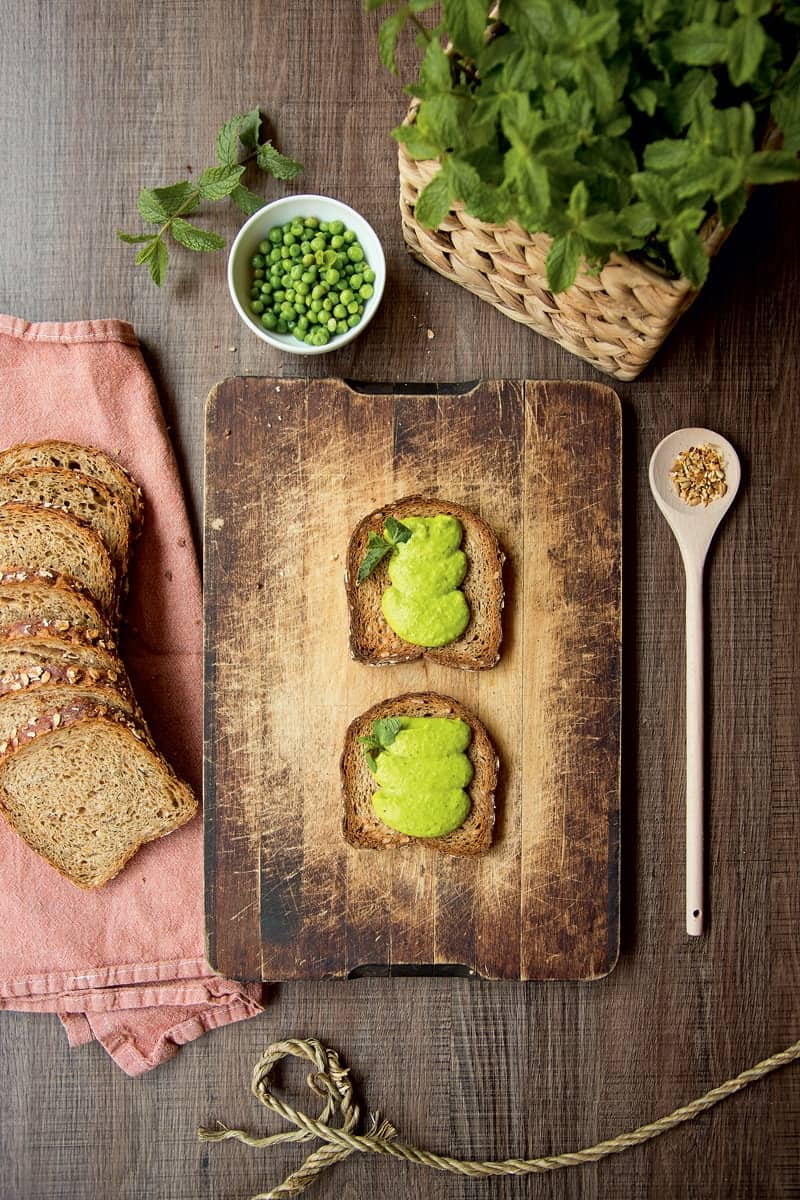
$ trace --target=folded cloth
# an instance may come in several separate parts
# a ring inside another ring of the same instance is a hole
[[[144,847],[112,882],[95,892],[83,891],[59,876],[0,819],[0,1008],[57,1012],[73,1046],[96,1038],[124,1071],[135,1076],[174,1056],[179,1046],[211,1029],[261,1012],[261,987],[223,980],[206,964],[203,943],[202,821],[198,816],[176,832]],[[155,388],[130,325],[116,320],[36,324],[0,315],[0,447],[26,441],[61,439],[97,446],[121,460],[142,486],[146,507],[144,532],[134,548],[122,649],[138,699],[159,746],[180,775],[199,791],[202,756],[202,629],[199,573],[179,477]]]

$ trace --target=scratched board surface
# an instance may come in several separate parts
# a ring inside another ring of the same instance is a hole
[[[364,394],[339,381],[235,378],[213,389],[207,411],[205,537],[205,786],[207,950],[212,964],[227,976],[280,980],[408,970],[469,973],[497,979],[592,979],[611,971],[618,952],[621,590],[621,429],[618,397],[597,383],[486,381],[457,394]],[[377,668],[350,660],[343,569],[349,535],[361,516],[395,498],[417,492],[465,504],[489,521],[506,553],[503,653],[490,671],[465,672],[425,662]],[[383,851],[355,850],[343,841],[339,759],[348,722],[380,699],[422,689],[453,695],[482,719],[499,753],[500,767],[494,843],[484,858],[450,857],[419,844]]]

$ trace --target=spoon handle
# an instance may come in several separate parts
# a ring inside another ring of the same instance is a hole
[[[696,563],[686,564],[686,926],[687,934],[695,936],[703,934],[703,865],[704,849],[703,728],[704,660],[703,635],[703,566]]]

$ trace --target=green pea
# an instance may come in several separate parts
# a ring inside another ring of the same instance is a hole
[[[288,326],[286,321],[282,319],[278,319],[276,328],[278,333],[285,334],[288,330]]]
[[[344,223],[340,220],[334,220],[327,225],[331,234],[336,235],[342,234],[345,230]]]
[[[295,291],[296,295],[304,297],[310,294],[310,285],[302,280],[296,284]]]
[[[269,240],[273,243],[273,245],[281,243],[282,239],[282,231],[280,227],[276,226],[269,231],[268,236]]]
[[[362,271],[364,282],[369,284],[374,283],[375,279],[375,272],[371,268],[367,267]]]
[[[324,277],[327,283],[333,285],[339,282],[340,276],[339,272],[335,267],[331,267],[326,270]]]
[[[260,254],[255,254],[251,259],[251,266],[254,268],[263,268],[265,264],[264,256]]]
[[[352,315],[347,318],[347,326],[350,328],[355,328],[360,322],[360,315]]]
[[[339,303],[334,306],[332,310],[332,315],[338,319],[342,319],[346,317],[347,313],[347,310],[343,304]]]
[[[340,235],[336,235],[331,238],[330,244],[332,249],[337,250],[341,249],[344,244],[345,244],[343,239]]]
[[[345,231],[343,236],[346,244],[352,244],[356,242],[356,235],[354,231],[349,229]]]
[[[331,296],[327,296],[323,301],[323,308],[326,312],[330,312],[334,306],[334,301]]]
[[[277,321],[274,315],[271,311],[266,311],[261,318],[262,325],[269,330],[274,330],[277,325]]]
[[[265,270],[262,268],[258,268],[254,270],[253,275],[255,279],[263,279],[265,276]]]
[[[340,334],[346,333],[348,328],[347,324],[345,320],[340,320],[337,322],[336,329],[337,333]]]
[[[301,265],[296,265],[291,268],[289,275],[291,279],[295,281],[300,280],[303,272]]]
[[[269,261],[274,264],[281,261],[281,257],[280,248],[276,247],[270,251],[269,257]]]
[[[319,225],[319,220],[315,217],[311,216],[304,219],[303,223],[305,227],[312,229],[316,229]]]
[[[336,318],[332,317],[327,321],[326,326],[327,330],[331,333],[335,333],[337,324]]]
[[[301,279],[302,282],[310,286],[315,282],[317,275],[316,270],[302,272]]]
[[[313,298],[309,306],[311,310],[315,313],[317,313],[323,310],[323,303],[322,299],[318,298]]]
[[[318,235],[312,239],[310,244],[312,249],[316,252],[320,252],[326,250],[326,242],[324,238]]]
[[[284,289],[278,289],[273,292],[273,299],[276,304],[279,303],[285,299],[286,293]]]
[[[348,288],[344,288],[340,293],[340,302],[345,305],[349,303],[353,300],[354,296],[353,292]]]
[[[361,286],[358,293],[362,299],[366,300],[372,297],[374,293],[374,289],[370,283],[366,283]]]
[[[290,249],[287,245],[282,245],[280,249],[280,253],[281,259],[285,261],[290,259]]]
[[[347,252],[348,258],[353,262],[361,262],[364,258],[364,254],[363,250],[359,244],[357,243],[349,246]]]
[[[305,253],[302,258],[302,265],[307,268],[313,266],[315,262],[315,259],[313,253]]]
[[[362,274],[354,271],[350,278],[349,282],[352,289],[358,290],[362,284],[363,280]]]
[[[257,315],[263,314],[265,307],[264,303],[260,300],[254,300],[251,305],[251,311]]]
[[[268,255],[271,250],[271,245],[269,241],[265,239],[260,242],[258,249],[260,254],[265,256]]]
[[[320,221],[318,227],[321,232],[329,232],[329,226],[328,222],[324,221]]]
[[[260,294],[267,296],[271,295],[273,289],[271,283],[264,281],[260,287]]]
[[[359,305],[354,301],[353,301],[347,305],[347,311],[350,315],[354,315],[359,312]]]

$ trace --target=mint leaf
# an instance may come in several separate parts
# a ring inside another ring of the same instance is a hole
[[[185,247],[194,251],[216,251],[225,247],[225,240],[218,234],[194,226],[180,217],[175,217],[172,222],[170,229],[175,240]]]
[[[197,186],[203,198],[210,200],[218,200],[230,195],[237,186],[244,170],[244,166],[218,166],[208,168],[202,173],[197,182]]]
[[[138,195],[137,206],[141,217],[147,222],[153,224],[162,224],[167,218],[168,214],[153,190],[143,187]]]
[[[482,50],[487,22],[488,7],[484,0],[442,0],[444,19],[449,36],[456,48],[472,59],[476,59]]]
[[[149,234],[135,235],[116,230],[116,236],[122,241],[129,244],[135,244],[147,242],[152,240],[153,235]]]
[[[685,229],[678,231],[669,238],[669,248],[676,265],[684,277],[696,288],[701,287],[707,276],[709,268],[709,260],[699,236],[695,233]]]
[[[449,93],[451,88],[451,62],[438,41],[433,39],[427,47],[420,69],[420,81],[422,94],[427,97],[440,93]]]
[[[656,170],[672,171],[686,165],[693,152],[693,145],[685,140],[663,139],[651,143],[645,147],[644,156],[644,165],[649,170]]]
[[[249,216],[260,210],[266,203],[265,198],[252,191],[240,183],[231,193],[231,198],[240,210]]]
[[[423,160],[435,158],[437,154],[437,147],[423,136],[415,124],[403,125],[392,130],[392,136],[403,145],[410,158]]]
[[[762,24],[756,17],[742,16],[735,21],[728,31],[728,49],[727,60],[728,72],[732,83],[737,87],[752,79],[756,72],[766,46],[767,38]]]
[[[370,750],[376,750],[380,749],[380,743],[376,737],[371,735],[367,736],[359,736],[357,739],[358,743],[366,747]]]
[[[199,205],[199,197],[196,193],[197,189],[188,181],[183,181],[169,186],[152,189],[152,195],[160,207],[169,217],[180,211],[187,212],[193,212]]]
[[[652,117],[657,107],[658,99],[656,92],[650,87],[643,86],[634,90],[631,94],[631,99],[634,105],[641,111]]]
[[[562,292],[572,285],[576,277],[581,260],[582,246],[580,238],[574,233],[570,232],[554,239],[547,256],[546,267],[549,288],[554,293]]]
[[[449,212],[453,198],[450,185],[444,171],[439,171],[420,193],[416,205],[416,216],[422,226],[431,229],[438,229]]]
[[[408,19],[409,13],[407,9],[402,8],[388,17],[381,23],[378,32],[378,44],[379,56],[384,66],[393,74],[397,75],[397,66],[395,54],[400,35]]]
[[[570,194],[567,209],[567,214],[572,223],[576,228],[581,225],[587,211],[589,197],[585,182],[580,180],[573,188]]]
[[[280,153],[269,141],[259,147],[257,157],[257,163],[260,169],[272,174],[276,178],[282,180],[289,180],[295,178],[302,170],[302,164]]]
[[[261,114],[259,109],[255,108],[241,117],[241,126],[239,130],[239,139],[242,145],[250,149],[255,149],[258,145],[258,139],[260,134],[261,122]]]
[[[412,536],[412,531],[409,527],[390,515],[387,519],[385,525],[385,536],[389,543],[393,546],[407,542]]]
[[[402,727],[400,718],[392,716],[391,717],[375,720],[372,724],[372,733],[374,737],[378,742],[382,749],[388,748],[395,740]]]
[[[147,243],[138,251],[134,259],[135,265],[141,265],[149,261],[155,252],[157,244],[160,239],[158,234],[154,235],[146,235],[143,240]]]
[[[380,535],[374,531],[370,531],[365,555],[360,565],[357,575],[357,584],[363,582],[374,570],[384,557],[392,551],[392,546]]]
[[[238,163],[239,133],[244,117],[242,113],[228,120],[219,130],[216,140],[216,153],[218,164],[225,166],[232,166]]]
[[[706,66],[725,61],[729,47],[727,30],[710,22],[696,22],[673,34],[670,41],[672,53],[677,61],[696,66]]]
[[[135,258],[136,265],[147,264],[151,277],[157,286],[161,287],[166,273],[168,257],[167,248],[162,238],[156,234],[138,253]]]
[[[762,151],[752,154],[747,161],[746,170],[746,175],[748,182],[756,184],[771,184],[800,179],[800,161],[794,154],[787,151],[774,150],[776,151]]]

